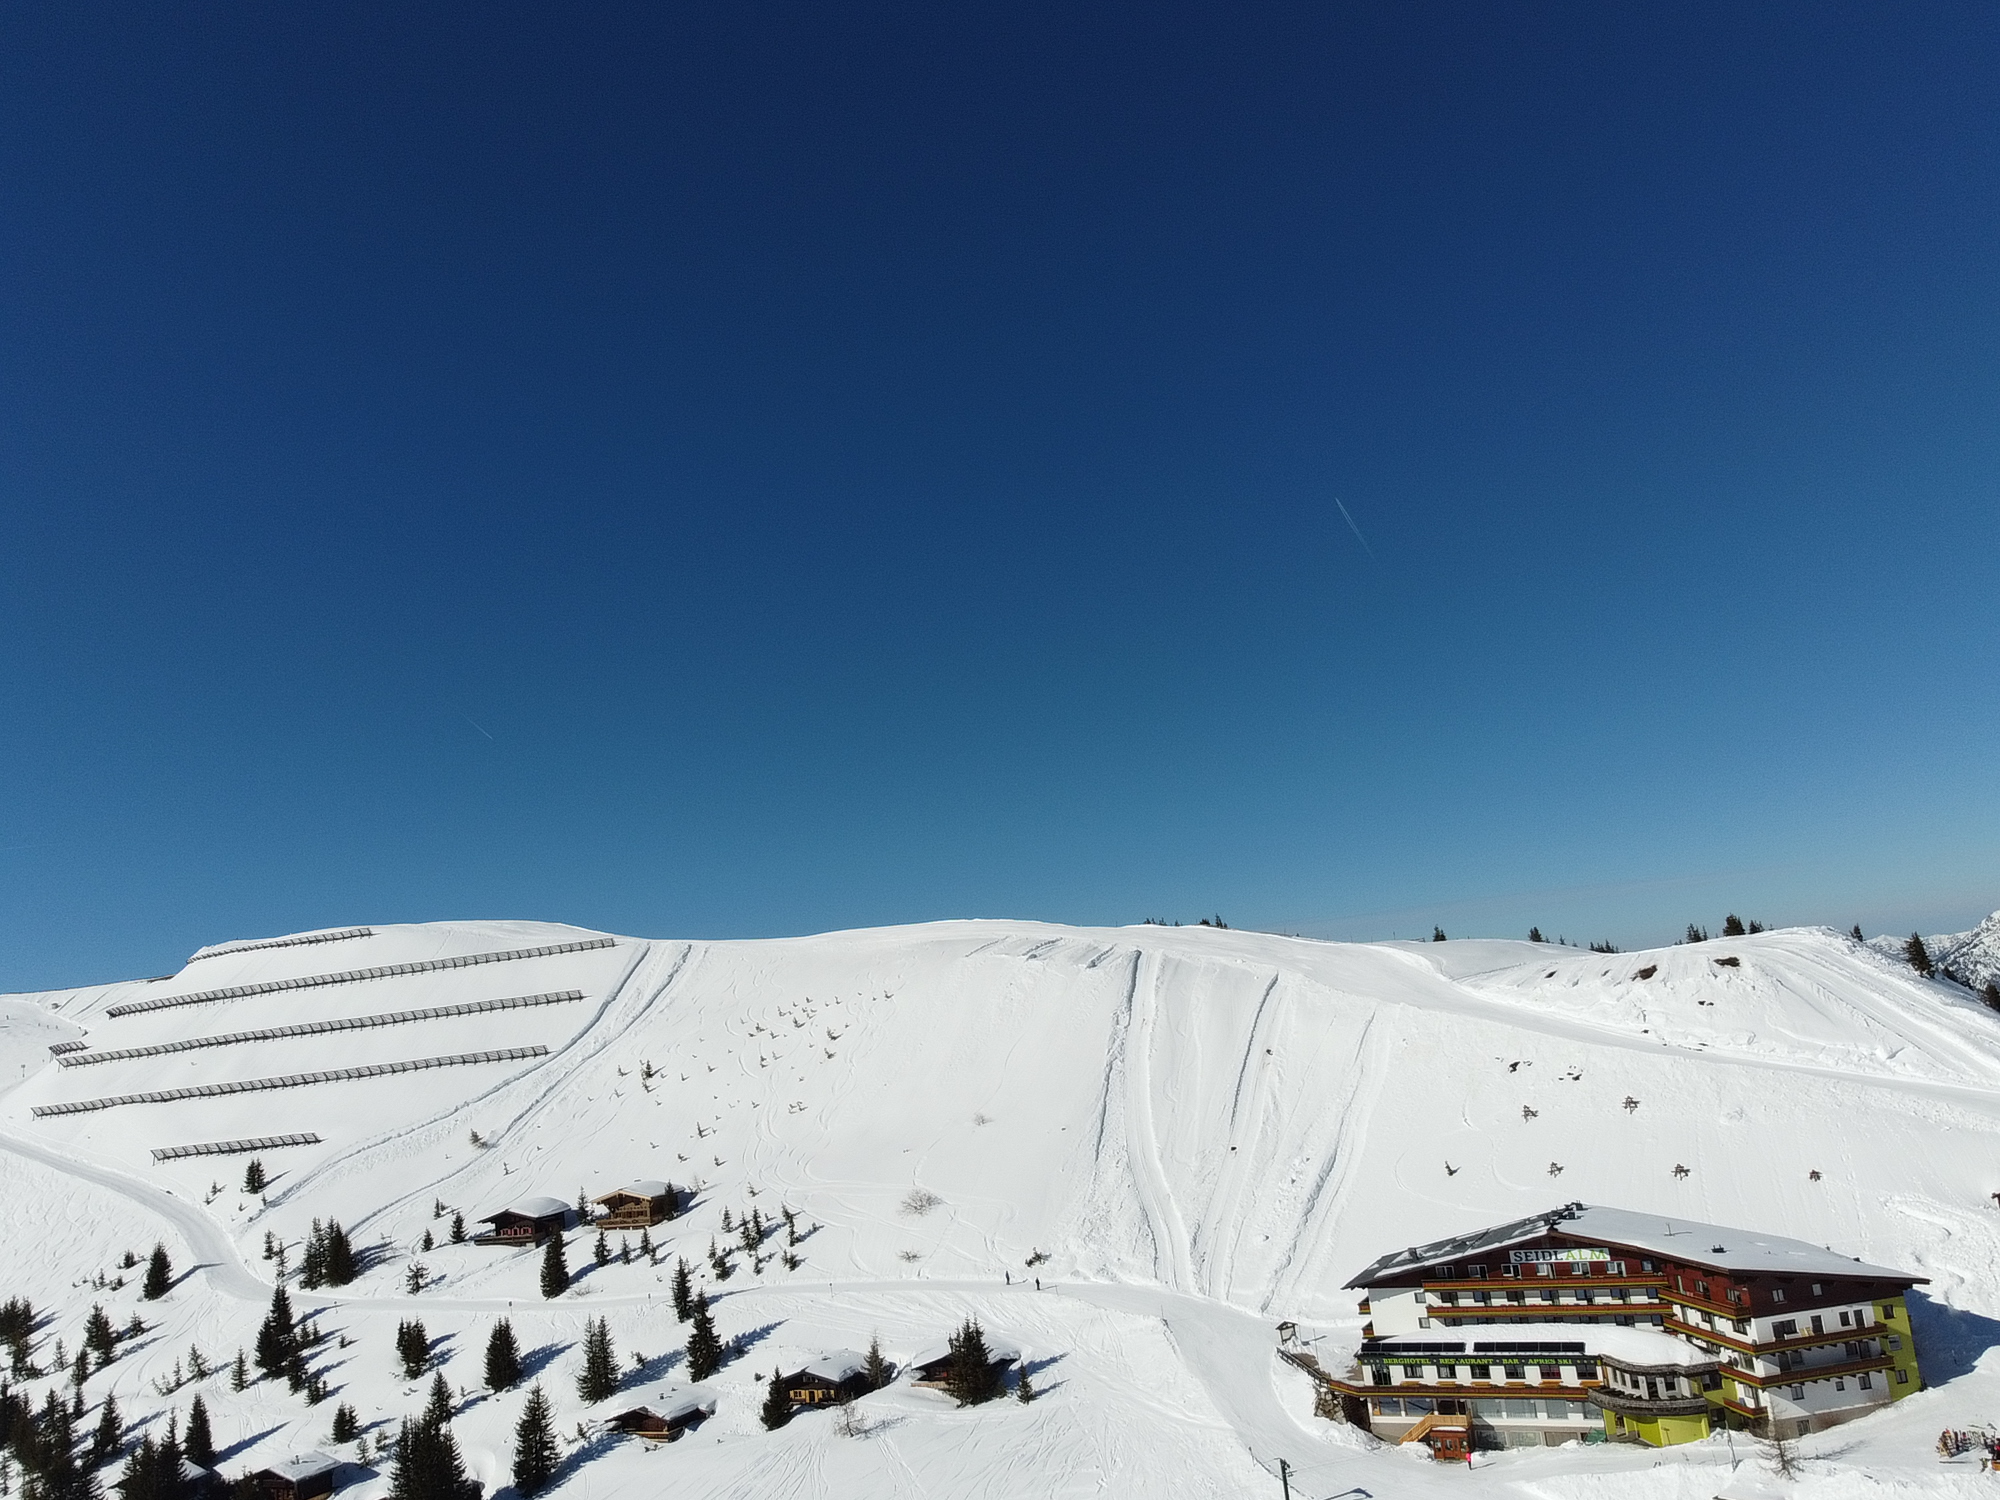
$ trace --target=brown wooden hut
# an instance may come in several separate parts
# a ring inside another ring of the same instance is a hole
[[[643,1179],[592,1200],[602,1211],[593,1226],[605,1230],[637,1230],[651,1227],[674,1217],[678,1209],[676,1189],[669,1183]]]
[[[537,1196],[525,1199],[510,1207],[478,1221],[493,1226],[489,1231],[473,1236],[472,1243],[482,1245],[538,1245],[553,1235],[560,1235],[567,1226],[571,1210],[567,1204],[551,1197]]]
[[[718,1402],[714,1392],[705,1386],[693,1386],[679,1392],[661,1391],[651,1400],[608,1418],[606,1423],[614,1430],[658,1442],[671,1441],[714,1414]]]
[[[280,1463],[250,1473],[250,1482],[266,1500],[312,1500],[333,1493],[337,1473],[343,1465],[343,1460],[315,1451],[300,1455],[295,1455]]]
[[[940,1388],[948,1383],[952,1356],[949,1342],[928,1347],[913,1358],[907,1367],[913,1386]],[[1019,1362],[1021,1355],[1019,1349],[1006,1340],[986,1335],[985,1340],[990,1362],[994,1369],[1001,1370]]]
[[[868,1392],[866,1357],[854,1351],[845,1349],[825,1352],[800,1370],[785,1376],[783,1382],[790,1400],[797,1405],[808,1406],[845,1402]]]

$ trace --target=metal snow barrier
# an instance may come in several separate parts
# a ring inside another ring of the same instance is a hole
[[[314,1133],[296,1133],[282,1135],[193,1144],[155,1149],[151,1153],[156,1162],[189,1157],[231,1154],[321,1143],[321,1137]]]
[[[52,1054],[59,1055],[83,1049],[89,1045],[85,1040],[70,1040],[49,1045],[48,1049]]]
[[[53,1116],[95,1111],[131,1104],[167,1102],[294,1087],[462,1065],[528,1059],[547,1055],[549,1048],[538,1046],[459,1054],[358,1067],[129,1094],[32,1107],[34,1116]]]
[[[257,950],[315,944],[374,936],[373,930],[365,926],[337,931],[250,942],[203,950],[190,957],[189,963],[202,960]]]
[[[57,1060],[62,1067],[71,1067],[206,1048],[384,1026],[495,1011],[579,1001],[585,998],[582,990],[571,990],[316,1022],[192,1038],[148,1046],[60,1056]]]
[[[525,949],[498,951],[245,985],[131,1003],[107,1008],[106,1015],[114,1017],[160,1009],[214,1002],[358,981],[440,971],[494,963],[593,950],[615,946],[615,939],[607,937]]]

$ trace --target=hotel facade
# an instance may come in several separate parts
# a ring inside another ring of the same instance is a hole
[[[1850,1420],[1923,1388],[1905,1294],[1926,1279],[1852,1259],[1804,1242],[1664,1216],[1573,1203],[1547,1213],[1383,1256],[1347,1284],[1363,1292],[1364,1335],[1351,1367],[1330,1373],[1309,1356],[1287,1355],[1323,1382],[1322,1406],[1389,1440],[1425,1441],[1439,1457],[1462,1458],[1474,1449],[1610,1439],[1665,1445],[1696,1440],[1727,1427],[1786,1437]]]

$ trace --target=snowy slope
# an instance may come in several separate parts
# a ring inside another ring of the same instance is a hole
[[[267,1230],[296,1245],[313,1218],[337,1217],[381,1259],[356,1285],[320,1299],[357,1341],[347,1398],[386,1421],[416,1404],[388,1375],[387,1328],[413,1308],[457,1335],[451,1378],[475,1389],[485,1326],[512,1300],[527,1348],[567,1346],[589,1312],[611,1313],[621,1347],[653,1357],[636,1386],[671,1385],[680,1330],[660,1301],[666,1264],[588,1265],[587,1239],[572,1244],[575,1291],[543,1305],[532,1254],[419,1242],[439,1201],[473,1219],[532,1193],[573,1198],[652,1176],[698,1187],[696,1207],[660,1237],[699,1268],[724,1210],[795,1208],[809,1226],[799,1270],[741,1268],[716,1291],[722,1332],[754,1340],[719,1379],[724,1408],[696,1441],[656,1454],[608,1451],[578,1470],[592,1486],[654,1485],[665,1468],[691,1493],[1242,1494],[1281,1456],[1328,1485],[1429,1487],[1435,1475],[1309,1417],[1310,1393],[1270,1357],[1270,1324],[1291,1317],[1351,1342],[1359,1319],[1341,1283],[1382,1251],[1578,1199],[1791,1233],[1933,1278],[1924,1336],[1942,1389],[1918,1398],[1934,1433],[1949,1402],[2000,1397],[1977,1362],[2000,1313],[2000,1221],[1991,1166],[2000,1125],[2000,1016],[1829,930],[1796,930],[1613,956],[1527,943],[1333,944],[1203,928],[1082,930],[1014,922],[955,922],[758,943],[644,941],[111,1015],[121,1005],[318,975],[592,941],[602,935],[524,922],[375,928],[370,936],[199,957],[172,979],[13,999],[0,1008],[0,1141],[22,1189],[117,1199],[95,1240],[81,1208],[65,1264],[74,1280],[163,1232],[126,1227],[135,1212],[216,1269],[174,1294],[190,1330],[160,1342],[167,1362],[192,1336],[226,1355],[253,1330],[273,1268],[257,1254]],[[883,1415],[874,1439],[839,1439],[821,1419],[762,1434],[755,1377],[826,1347],[928,1345],[968,1311],[1027,1347],[1050,1394],[1034,1407],[960,1413],[904,1386],[868,1399]],[[91,1052],[571,990],[576,1000],[60,1068],[39,1048],[80,1035]],[[38,1117],[37,1105],[520,1047],[540,1055],[359,1080]],[[209,1392],[262,1457],[324,1440],[327,1414],[283,1394]],[[153,1163],[155,1147],[292,1131],[317,1131],[321,1145],[269,1153],[268,1207],[236,1191],[241,1158]],[[1632,1493],[1661,1493],[1646,1455],[1554,1453],[1496,1459],[1495,1479],[1631,1473]],[[469,1410],[459,1432],[488,1483],[503,1482],[514,1394]],[[1902,1436],[1841,1461],[1902,1482]],[[562,1357],[546,1375],[566,1426],[581,1417]],[[71,1294],[25,1258],[14,1279],[51,1304]],[[120,1403],[162,1406],[120,1362]],[[402,1287],[413,1260],[435,1281],[415,1302]],[[1902,1409],[1854,1428],[1901,1432]],[[926,1213],[904,1207],[913,1188],[942,1200]],[[1059,1295],[1016,1286],[1038,1273]]]
[[[1926,949],[1939,973],[1954,973],[1976,991],[1989,982],[2000,981],[2000,912],[1996,912],[1967,932],[1933,935],[1924,938]],[[1871,948],[1894,961],[1903,961],[1907,939],[1884,935],[1868,941]]]

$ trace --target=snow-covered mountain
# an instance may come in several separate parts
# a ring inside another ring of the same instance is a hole
[[[1927,936],[1922,940],[1939,974],[1955,974],[1975,991],[1990,982],[2000,982],[2000,912],[1995,912],[1969,931]],[[1907,938],[1882,935],[1870,940],[1868,946],[1889,958],[1901,960],[1906,952]]]
[[[1232,1494],[1261,1492],[1282,1457],[1319,1490],[1423,1491],[1446,1478],[1311,1416],[1306,1382],[1271,1357],[1271,1325],[1293,1318],[1339,1345],[1359,1330],[1347,1278],[1384,1251],[1580,1199],[1795,1235],[1932,1278],[1919,1331],[1936,1389],[1843,1432],[1840,1465],[1902,1482],[1904,1447],[2000,1389],[1977,1363],[2000,1322],[2000,1187],[1989,1166],[2000,1129],[2000,1016],[1833,931],[1798,929],[1616,956],[1517,942],[1335,944],[1208,928],[1077,929],[1018,922],[951,922],[764,942],[642,941],[529,922],[392,926],[202,951],[176,976],[0,1001],[0,1162],[21,1198],[59,1203],[48,1230],[6,1249],[8,1283],[51,1308],[71,1345],[93,1298],[128,1317],[133,1296],[74,1286],[166,1236],[178,1263],[208,1267],[157,1306],[164,1336],[104,1374],[133,1413],[174,1405],[150,1386],[194,1342],[225,1359],[252,1334],[277,1268],[260,1254],[268,1233],[297,1250],[314,1219],[338,1218],[374,1258],[360,1281],[336,1293],[297,1293],[355,1343],[332,1376],[367,1421],[392,1421],[421,1402],[390,1369],[389,1328],[414,1312],[453,1337],[449,1377],[476,1390],[486,1326],[509,1307],[568,1429],[589,1418],[567,1380],[583,1318],[607,1314],[638,1389],[675,1384],[683,1330],[662,1300],[673,1256],[707,1276],[722,1333],[748,1342],[717,1380],[723,1406],[698,1436],[657,1454],[586,1444],[576,1470],[593,1492],[672,1488],[688,1494]],[[1027,1349],[1045,1398],[964,1412],[902,1385],[870,1398],[876,1433],[856,1441],[811,1418],[769,1435],[756,1423],[763,1375],[879,1334],[893,1356],[933,1342],[968,1313]],[[572,1200],[652,1177],[693,1187],[694,1208],[657,1234],[666,1258],[591,1264],[588,1236],[572,1241],[573,1291],[544,1303],[533,1253],[449,1243],[445,1230],[536,1194]],[[250,1442],[225,1468],[325,1443],[328,1412],[260,1385],[241,1393],[203,1386],[220,1428]],[[1501,1456],[1488,1475],[1545,1495],[1646,1489],[1653,1455],[1595,1451]],[[457,1420],[461,1443],[488,1486],[505,1483],[517,1394],[478,1401]],[[782,1236],[719,1282],[706,1259],[743,1213],[799,1215],[798,1268],[781,1259]],[[239,1191],[243,1157],[154,1157],[194,1143],[296,1133],[320,1139],[263,1153],[274,1180],[262,1201]]]

